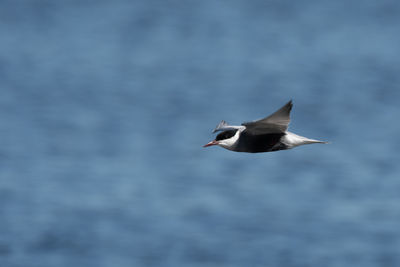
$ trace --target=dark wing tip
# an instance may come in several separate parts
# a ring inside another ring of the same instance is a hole
[[[278,110],[274,113],[271,116],[284,113],[285,114],[287,114],[289,116],[293,106],[293,101],[291,100],[288,102]]]
[[[290,101],[286,104],[288,107],[288,108],[290,112],[293,106],[293,102],[291,98]]]
[[[281,111],[282,112],[284,111],[288,113],[289,116],[290,114],[290,113],[293,107],[293,101],[291,100],[285,104],[282,108],[277,111],[277,112]]]

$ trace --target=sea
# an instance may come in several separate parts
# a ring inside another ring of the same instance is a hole
[[[276,267],[399,267],[400,262],[400,2],[395,0],[321,0],[292,1],[288,0],[113,0],[1,0],[0,6],[0,267],[7,267],[148,267]],[[329,142],[269,153],[237,153],[218,147],[201,147],[215,137],[211,132],[222,119],[233,125],[266,117],[290,100],[294,102],[289,130],[300,135]]]

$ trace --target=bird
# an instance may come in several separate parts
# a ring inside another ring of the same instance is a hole
[[[232,151],[239,152],[255,153],[268,152],[291,149],[298,146],[317,143],[324,144],[329,142],[312,139],[295,134],[291,132],[287,131],[290,120],[290,113],[293,106],[292,99],[288,103],[272,114],[262,119],[243,123],[239,126],[229,125],[226,121],[222,120],[213,131],[213,133],[220,132],[215,139],[204,145],[203,147],[208,147],[216,145]]]

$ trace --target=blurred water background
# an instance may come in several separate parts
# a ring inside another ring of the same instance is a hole
[[[345,267],[400,266],[400,128],[399,124],[400,76],[400,2],[395,0],[321,1],[258,0],[202,1],[155,0],[75,1],[2,0],[0,7],[0,266],[12,267],[121,266],[304,266]],[[331,145],[313,145],[280,152],[257,154],[235,153],[216,147],[205,149],[200,147],[213,138],[211,131],[222,118],[232,124],[264,117],[290,100],[294,101],[290,130],[307,137],[331,141]]]

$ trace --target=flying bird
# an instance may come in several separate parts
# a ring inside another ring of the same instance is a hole
[[[217,145],[232,151],[254,153],[267,152],[290,149],[301,145],[317,143],[328,143],[326,142],[307,138],[287,131],[290,120],[290,112],[293,105],[291,99],[288,103],[271,115],[259,120],[242,123],[241,126],[236,126],[230,125],[223,120],[218,124],[212,133],[220,132],[215,139],[203,146],[206,147]]]

